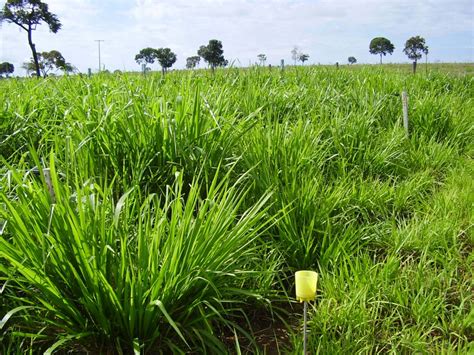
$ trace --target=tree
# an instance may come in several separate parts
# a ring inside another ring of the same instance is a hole
[[[40,0],[7,0],[0,14],[0,23],[4,21],[15,24],[27,32],[29,45],[32,52],[33,59],[35,66],[36,75],[40,77],[40,67],[35,45],[32,40],[32,31],[34,31],[38,25],[44,22],[48,25],[51,32],[57,33],[61,27],[61,24],[57,16],[49,11],[48,5]]]
[[[4,73],[6,77],[7,77],[14,72],[14,65],[8,62],[2,62],[4,63],[0,63],[0,78]]]
[[[217,67],[222,66],[226,66],[228,63],[222,54],[224,53],[222,43],[221,41],[214,39],[209,41],[207,46],[202,45],[198,50],[197,54],[204,59],[204,61],[208,63],[213,71]]]
[[[267,59],[266,55],[264,54],[260,54],[258,55],[257,56],[258,60],[259,60],[261,65],[264,66]]]
[[[66,66],[66,62],[64,58],[60,52],[56,50],[53,50],[49,52],[43,52],[41,53],[41,57],[43,64],[43,73],[46,77],[48,72],[54,69],[61,69],[65,67]]]
[[[135,57],[135,61],[139,64],[153,64],[157,58],[157,50],[153,48],[148,47],[141,50],[140,51]]]
[[[176,54],[172,52],[170,48],[160,48],[156,50],[156,58],[160,64],[162,68],[162,74],[164,75],[167,70],[176,62],[177,58]]]
[[[194,69],[199,63],[201,58],[200,56],[191,56],[186,59],[186,68],[190,69]]]
[[[384,56],[387,54],[392,54],[395,48],[393,44],[387,39],[383,37],[377,37],[371,40],[369,47],[369,52],[372,54],[379,54],[380,56],[380,64],[382,64],[382,56]]]
[[[413,74],[417,73],[416,72],[417,61],[422,58],[422,54],[428,55],[429,50],[425,43],[425,39],[419,36],[415,36],[410,38],[406,41],[404,50],[403,51],[408,57],[409,59],[413,60]]]
[[[292,56],[293,61],[294,59],[294,61],[295,66],[298,59],[299,61],[300,52],[298,47],[296,46],[295,45],[291,52]]]
[[[60,52],[56,50],[51,50],[53,51],[37,53],[38,64],[43,77],[47,77],[49,72],[53,70],[61,70],[67,73],[74,71],[74,67],[69,63],[65,59]],[[36,65],[33,59],[28,62],[23,64],[23,68],[29,72],[36,72]]]
[[[349,58],[348,56],[348,61],[351,65],[357,63],[357,59],[355,57],[351,56]]]
[[[298,60],[302,62],[303,66],[304,64],[304,62],[308,60],[310,56],[307,54],[300,53],[299,56]]]

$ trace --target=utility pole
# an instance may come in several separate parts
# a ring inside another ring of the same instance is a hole
[[[105,41],[103,40],[96,40],[94,41],[98,42],[98,47],[99,63],[99,72],[101,72],[101,47],[100,43]]]

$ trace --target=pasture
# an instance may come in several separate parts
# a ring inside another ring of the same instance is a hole
[[[158,73],[143,75],[129,73],[37,79],[0,80],[0,236],[1,334],[3,354],[50,351],[103,353],[302,353],[301,305],[294,300],[294,272],[306,268],[320,273],[316,302],[309,308],[310,353],[467,353],[474,350],[473,276],[474,166],[474,81],[471,67],[425,71],[421,63],[416,77],[408,73],[410,67],[318,66],[278,68],[218,69],[214,75],[206,70],[172,72],[163,77]],[[409,95],[409,135],[403,130],[401,91]]]

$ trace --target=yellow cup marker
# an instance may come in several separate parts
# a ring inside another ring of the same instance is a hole
[[[317,285],[318,277],[318,273],[311,271],[303,270],[295,272],[296,296],[297,300],[304,303],[304,343],[303,354],[306,355],[307,339],[307,302],[314,301],[316,296]]]
[[[296,289],[296,297],[300,302],[307,301],[313,301],[315,298],[318,278],[318,274],[313,271],[308,271],[298,271],[295,273]]]

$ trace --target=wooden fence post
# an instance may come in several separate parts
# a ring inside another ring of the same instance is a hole
[[[403,91],[402,93],[402,97],[403,115],[403,122],[404,126],[407,136],[409,135],[409,127],[408,108],[408,96],[406,91]]]

